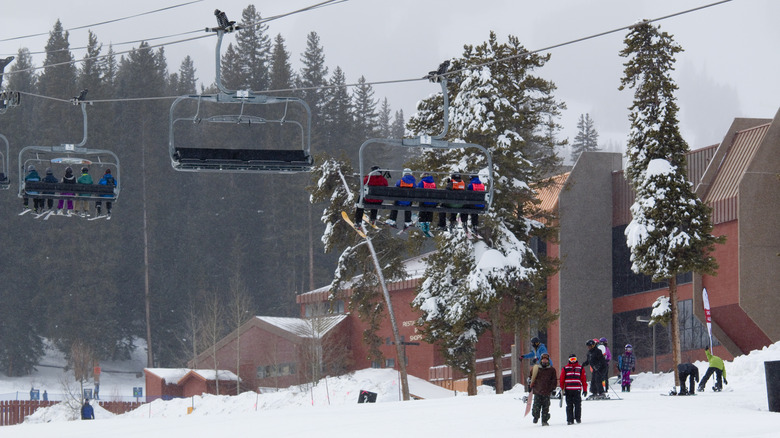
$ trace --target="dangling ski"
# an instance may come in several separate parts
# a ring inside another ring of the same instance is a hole
[[[110,220],[110,215],[100,215],[98,216],[92,217],[87,220],[91,221],[99,219],[105,219]]]
[[[370,226],[376,230],[379,230],[379,227],[375,224],[371,222],[369,216],[364,214],[363,216],[363,220],[366,224]]]
[[[31,209],[27,208],[25,208],[22,212],[17,215],[21,216],[24,215],[29,212],[32,211]]]
[[[342,217],[344,221],[348,223],[351,227],[353,229],[363,238],[367,237],[365,233],[356,226],[349,217],[349,216],[346,212],[342,211]]]

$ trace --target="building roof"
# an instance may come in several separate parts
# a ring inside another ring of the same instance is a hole
[[[144,372],[158,376],[165,384],[180,384],[185,378],[196,377],[206,380],[216,380],[217,375],[220,381],[236,381],[240,379],[233,372],[226,370],[201,369],[179,368],[145,368]]]
[[[336,315],[334,316],[325,316],[309,319],[282,317],[256,316],[257,320],[258,319],[302,338],[308,338],[317,339],[322,337],[346,318],[346,315]]]
[[[537,198],[541,203],[536,207],[545,213],[554,212],[558,206],[559,195],[567,180],[571,172],[567,172],[562,174],[551,177],[548,181],[548,183],[534,189]],[[546,218],[540,218],[540,222],[546,223]]]

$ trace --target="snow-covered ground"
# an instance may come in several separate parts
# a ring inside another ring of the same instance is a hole
[[[725,363],[729,385],[719,394],[708,389],[694,397],[676,397],[660,396],[672,387],[672,375],[643,373],[636,376],[630,393],[617,393],[623,400],[583,401],[583,424],[567,426],[564,411],[555,399],[551,408],[551,427],[543,429],[523,415],[522,389],[518,388],[501,395],[495,395],[490,388],[480,388],[480,395],[475,397],[454,394],[416,378],[410,378],[411,392],[426,399],[407,402],[399,402],[398,374],[391,370],[363,370],[348,376],[323,380],[313,390],[293,389],[264,394],[246,393],[239,396],[207,396],[169,401],[155,401],[127,414],[116,416],[96,408],[97,421],[67,421],[71,413],[57,406],[40,410],[26,420],[25,424],[0,428],[2,438],[38,436],[58,437],[109,436],[113,438],[152,438],[234,436],[300,437],[440,437],[518,436],[525,433],[572,433],[578,436],[598,436],[618,434],[634,437],[682,436],[751,437],[776,437],[780,428],[780,413],[768,412],[764,361],[780,361],[780,343]],[[31,383],[37,388],[51,388],[51,392],[62,386],[62,372],[46,367],[28,378],[9,379],[0,374],[0,394],[18,393],[28,397]],[[104,372],[101,394],[132,394],[133,386],[143,386],[143,379],[132,374]],[[356,403],[360,389],[376,392],[379,398],[375,404]],[[138,369],[138,362],[102,364],[104,370]],[[707,363],[696,362],[702,375]]]

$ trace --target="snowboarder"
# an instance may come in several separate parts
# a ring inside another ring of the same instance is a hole
[[[533,337],[531,340],[532,347],[530,352],[526,354],[520,356],[519,359],[531,359],[531,365],[537,364],[542,355],[548,353],[546,346],[542,343],[538,337]],[[552,365],[552,361],[550,361],[551,367]]]
[[[572,425],[574,422],[581,423],[581,397],[587,396],[587,382],[585,370],[579,363],[575,354],[570,354],[567,365],[563,367],[560,377],[560,387],[563,389],[566,402],[566,409],[567,425]]]
[[[633,354],[632,344],[626,344],[623,355],[619,356],[617,365],[621,381],[622,392],[630,392],[631,380],[631,373],[635,371],[635,365],[636,359]]]
[[[25,182],[40,182],[41,179],[34,165],[28,165],[27,174],[25,177]],[[43,209],[44,203],[42,198],[33,198],[34,210],[35,214],[40,212],[38,211]],[[27,197],[23,197],[23,209],[28,211],[29,207],[29,202]],[[28,192],[31,194],[38,194],[38,192]]]
[[[678,395],[695,395],[695,381],[699,382],[699,372],[697,367],[691,363],[682,363],[677,366],[678,370],[680,389]],[[690,380],[689,384],[690,390],[687,389],[686,384],[686,378]]]
[[[89,404],[89,399],[85,399],[84,403],[81,409],[81,416],[82,420],[93,420],[95,419],[93,407]]]
[[[372,166],[369,174],[364,177],[363,184],[370,186],[387,186],[388,184],[387,180],[380,170],[379,166]],[[356,210],[353,223],[356,228],[359,228],[363,218],[364,212],[364,208],[357,207]],[[378,213],[378,209],[372,207],[369,212],[369,219],[372,225],[375,225]],[[364,204],[370,204],[381,205],[383,200],[378,199],[364,199]]]
[[[83,217],[89,216],[89,204],[87,200],[77,199],[76,204],[76,210],[79,215]],[[93,180],[91,176],[87,167],[83,167],[81,170],[81,174],[77,181],[78,184],[91,185],[93,184]],[[81,197],[90,196],[87,194],[80,194]]]
[[[401,179],[397,181],[395,187],[410,189],[414,189],[416,184],[416,180],[409,168],[405,168]],[[398,209],[392,209],[389,219],[385,222],[391,227],[395,227],[398,214]],[[408,228],[412,225],[411,210],[404,210],[404,229]],[[395,205],[402,206],[411,206],[411,201],[395,201]]]
[[[62,180],[62,184],[76,184],[77,180],[73,173],[72,167],[67,167],[65,171],[65,175]],[[68,215],[71,215],[73,212],[73,200],[69,199],[67,201],[67,207]],[[57,214],[61,215],[63,214],[62,210],[64,205],[64,199],[60,199],[58,202],[58,209]],[[67,193],[63,192],[62,195],[68,195],[72,196],[76,193]]]
[[[726,377],[726,372],[723,360],[719,357],[711,354],[708,346],[705,351],[709,364],[708,368],[701,380],[698,387],[699,392],[703,392],[706,384],[711,375],[715,372],[716,382],[712,389],[717,392],[722,390],[722,384],[728,384]]]
[[[430,235],[430,225],[433,220],[433,211],[420,211],[419,216],[418,223],[421,229],[426,235]],[[421,179],[417,185],[418,188],[431,189],[435,189],[436,185],[432,175],[428,173],[423,173]],[[419,205],[432,208],[436,206],[436,203],[432,202],[423,202]]]
[[[588,350],[586,361],[582,363],[582,367],[590,365],[591,369],[591,393],[593,399],[600,399],[605,398],[603,382],[604,369],[606,366],[606,362],[603,353],[597,346],[598,339],[589,339],[586,343]]]
[[[550,405],[550,396],[557,386],[557,372],[551,364],[549,353],[542,354],[538,364],[533,367],[531,371],[531,379],[530,386],[533,393],[533,407],[532,409],[533,423],[537,423],[541,415],[542,426],[549,426],[548,422],[550,417],[549,409]]]
[[[100,185],[104,185],[112,187],[116,187],[117,185],[116,179],[113,176],[110,169],[106,169],[105,173],[98,183]],[[95,201],[97,217],[101,215],[101,209],[102,201]],[[111,216],[112,203],[111,201],[106,201],[107,216]],[[103,197],[110,197],[110,195],[103,195]]]

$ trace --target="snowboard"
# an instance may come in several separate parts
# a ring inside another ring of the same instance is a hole
[[[353,229],[363,238],[367,237],[365,233],[363,231],[356,227],[356,226],[352,221],[349,216],[346,212],[342,211],[342,217],[344,221],[348,223],[351,227]]]
[[[524,417],[528,415],[530,412],[532,408],[533,400],[533,392],[529,392],[526,403],[526,407]]]

